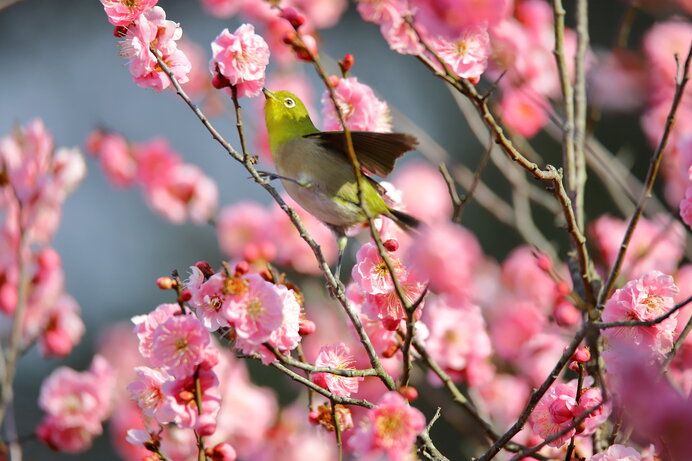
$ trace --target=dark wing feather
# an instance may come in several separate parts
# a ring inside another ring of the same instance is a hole
[[[418,142],[416,138],[410,135],[401,133],[381,133],[375,132],[353,131],[351,135],[356,155],[363,168],[372,173],[381,177],[387,176],[393,169],[396,160],[408,151],[412,150],[417,146]],[[307,135],[304,137],[318,139],[323,146],[332,150],[339,152],[348,158],[346,140],[344,132],[319,132]]]

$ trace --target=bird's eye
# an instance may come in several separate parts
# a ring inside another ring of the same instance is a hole
[[[291,108],[295,107],[296,103],[295,102],[292,98],[286,98],[284,101],[284,103],[287,108]]]

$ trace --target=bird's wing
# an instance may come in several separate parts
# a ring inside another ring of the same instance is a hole
[[[411,135],[400,133],[388,133],[353,131],[351,135],[356,155],[363,168],[381,177],[386,177],[393,169],[396,160],[406,152],[414,149],[418,143],[417,139]],[[344,132],[333,132],[319,132],[307,135],[304,137],[316,139],[325,147],[338,152],[347,157],[348,153]]]

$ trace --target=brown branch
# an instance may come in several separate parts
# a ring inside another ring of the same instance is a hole
[[[457,210],[456,221],[460,222],[463,211],[467,203],[473,196],[477,188],[480,181],[480,178],[487,165],[493,149],[492,137],[492,133],[489,132],[489,141],[479,162],[474,172],[473,179]]]
[[[454,180],[451,176],[445,163],[441,162],[438,166],[438,169],[444,180],[447,186],[449,196],[453,206],[453,210],[451,218],[452,222],[459,222],[463,206],[470,197],[464,197],[463,202],[459,195]],[[477,187],[476,175],[474,174],[468,189],[470,189],[473,184]]]
[[[618,277],[631,240],[647,200],[652,194],[663,155],[672,131],[676,114],[682,98],[689,77],[688,73],[692,54],[692,45],[690,45],[681,74],[676,77],[675,91],[669,112],[666,121],[662,137],[651,159],[645,182],[645,185],[633,214],[630,219],[618,253],[605,283],[602,288],[598,298],[598,306],[602,305],[609,295]],[[675,60],[679,63],[677,56]]]
[[[684,328],[678,337],[675,341],[671,350],[667,355],[662,368],[667,369],[668,365],[672,362],[677,352],[685,341],[686,338],[692,329],[692,315],[688,320]]]
[[[588,0],[577,0],[576,7],[576,13],[577,49],[575,59],[574,124],[574,146],[576,183],[575,188],[575,212],[580,229],[584,229],[584,192],[587,175],[585,157],[585,140],[587,124],[587,108],[588,110],[586,87],[586,56],[589,46]]]
[[[370,340],[360,320],[359,314],[350,304],[345,296],[343,285],[333,275],[320,247],[310,235],[295,211],[286,203],[276,189],[259,175],[252,161],[252,156],[239,154],[214,127],[203,113],[191,100],[172,73],[170,69],[157,52],[152,49],[152,53],[155,57],[161,68],[166,74],[177,93],[190,108],[212,136],[232,158],[241,163],[251,175],[252,179],[267,191],[289,217],[293,225],[298,231],[301,238],[308,244],[316,258],[319,266],[329,287],[349,317],[370,360],[372,367],[377,371],[378,376],[389,389],[394,389],[394,381],[384,369]]]
[[[373,368],[363,370],[353,369],[345,369],[325,367],[318,367],[308,363],[295,359],[289,355],[283,354],[270,344],[265,342],[264,346],[271,351],[274,356],[285,365],[290,366],[314,373],[327,373],[339,376],[348,377],[358,377],[377,376],[377,372]]]
[[[401,386],[408,386],[412,367],[412,359],[411,348],[415,333],[415,311],[420,305],[422,303],[428,292],[428,286],[426,286],[418,298],[406,312],[406,329],[401,350],[403,357],[403,366],[402,375],[400,380]]]
[[[692,302],[692,295],[683,301],[677,304],[667,312],[653,319],[644,321],[632,320],[617,321],[605,323],[601,322],[593,323],[593,327],[600,329],[607,329],[619,327],[646,327],[655,325],[665,320]]]

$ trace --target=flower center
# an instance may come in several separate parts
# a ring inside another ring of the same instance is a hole
[[[188,342],[186,338],[177,338],[175,342],[175,346],[176,352],[181,352],[185,350],[188,346]]]
[[[219,295],[215,295],[211,298],[210,303],[210,305],[214,311],[219,311],[223,303],[223,301]]]
[[[652,295],[644,299],[642,303],[647,306],[648,310],[653,312],[657,312],[661,311],[661,308],[664,302],[663,297],[656,295]]]
[[[248,282],[244,279],[240,277],[228,277],[224,280],[223,293],[229,295],[236,295],[245,293],[248,289]]]
[[[249,316],[253,318],[258,318],[264,312],[264,308],[261,301],[259,299],[255,298],[248,303],[247,311]]]
[[[138,0],[122,0],[122,2],[128,9],[132,10],[137,6]]]
[[[458,55],[463,56],[467,54],[468,53],[469,45],[467,40],[460,40],[456,42],[456,50]]]
[[[405,423],[403,419],[403,415],[399,412],[394,413],[395,414],[379,415],[375,421],[375,428],[383,445],[387,446],[391,445],[401,438],[401,435],[404,431],[405,427]]]

